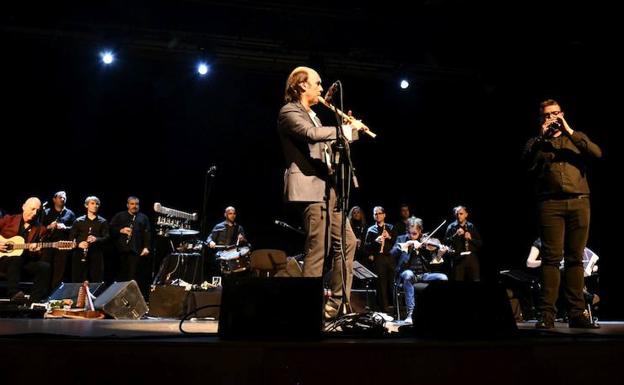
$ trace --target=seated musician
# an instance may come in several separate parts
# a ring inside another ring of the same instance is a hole
[[[597,263],[599,259],[598,255],[588,248],[586,246],[584,250],[583,261],[584,277],[586,278],[590,276],[598,271]],[[533,243],[530,252],[527,258],[526,265],[529,268],[537,268],[541,266],[541,257],[539,256],[542,246],[540,237]],[[563,270],[564,261],[562,260],[560,265],[560,269]]]
[[[37,214],[41,207],[41,201],[34,196],[26,200],[22,207],[22,214],[10,215],[5,216],[0,219],[0,235],[4,238],[0,238],[0,259],[6,260],[7,265],[7,279],[8,295],[13,299],[23,298],[24,294],[18,290],[18,284],[21,278],[22,268],[34,276],[33,285],[30,297],[30,302],[38,302],[45,299],[48,293],[50,278],[50,264],[39,259],[39,247],[33,243],[22,255],[6,256],[1,256],[9,250],[7,239],[17,236],[21,237],[25,243],[40,242],[48,230],[37,221]]]
[[[247,243],[243,227],[236,222],[237,213],[235,208],[231,206],[227,206],[224,213],[225,220],[215,225],[207,239],[206,243],[213,249],[219,246],[237,246],[246,245]]]
[[[405,322],[411,323],[415,305],[414,283],[427,282],[439,280],[448,280],[447,275],[440,272],[437,266],[442,265],[435,263],[441,260],[444,254],[448,251],[447,247],[443,245],[436,239],[423,236],[423,223],[420,218],[410,217],[407,222],[407,233],[398,237],[390,253],[398,259],[396,270],[402,282],[404,288],[407,311]]]
[[[596,304],[600,299],[597,294],[593,294],[588,291],[588,278],[595,275],[598,271],[598,267],[597,263],[599,259],[598,255],[585,246],[583,256],[583,273],[586,285],[583,288],[583,293],[586,303]],[[537,238],[532,245],[526,261],[526,265],[529,270],[537,270],[541,267],[542,261],[540,255],[542,247],[542,243],[540,238]],[[564,274],[564,259],[562,259],[560,264],[561,280],[565,279]],[[558,304],[561,311],[558,312],[560,317],[565,319],[564,304]],[[560,290],[559,299],[566,295],[565,290]],[[591,285],[589,285],[591,290]]]
[[[224,214],[225,220],[215,225],[207,239],[206,242],[211,249],[228,249],[245,246],[249,246],[248,242],[246,238],[244,228],[236,222],[237,213],[235,207],[229,206],[225,208]]]

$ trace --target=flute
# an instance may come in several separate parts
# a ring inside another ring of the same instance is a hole
[[[323,97],[319,96],[318,97],[319,102],[330,109],[344,119],[350,124],[356,119],[352,116],[346,114],[339,109],[334,106],[330,103],[326,101]],[[364,127],[364,128],[363,132],[367,134],[373,138],[375,138],[377,135],[370,130],[366,125],[362,123]]]

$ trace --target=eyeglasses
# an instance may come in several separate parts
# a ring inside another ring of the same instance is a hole
[[[381,212],[376,212],[378,213],[374,213],[374,215],[385,215],[385,213]]]
[[[550,112],[544,112],[542,115],[546,117],[551,115],[556,116],[560,115],[563,112],[561,111],[552,111]]]

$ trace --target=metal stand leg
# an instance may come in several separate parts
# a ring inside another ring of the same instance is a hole
[[[587,303],[587,309],[590,322],[593,325],[595,325],[595,323],[592,312],[591,308],[592,304],[591,303]]]
[[[399,298],[400,294],[399,290],[400,288],[400,284],[396,282],[395,282],[394,286],[395,296],[394,294],[395,300],[396,315],[396,319],[397,321],[401,320],[400,313],[400,302]]]

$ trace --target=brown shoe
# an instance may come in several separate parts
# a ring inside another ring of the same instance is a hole
[[[540,320],[535,324],[535,328],[543,330],[552,329],[555,327],[554,322],[554,316],[550,314],[542,314],[542,316]]]

